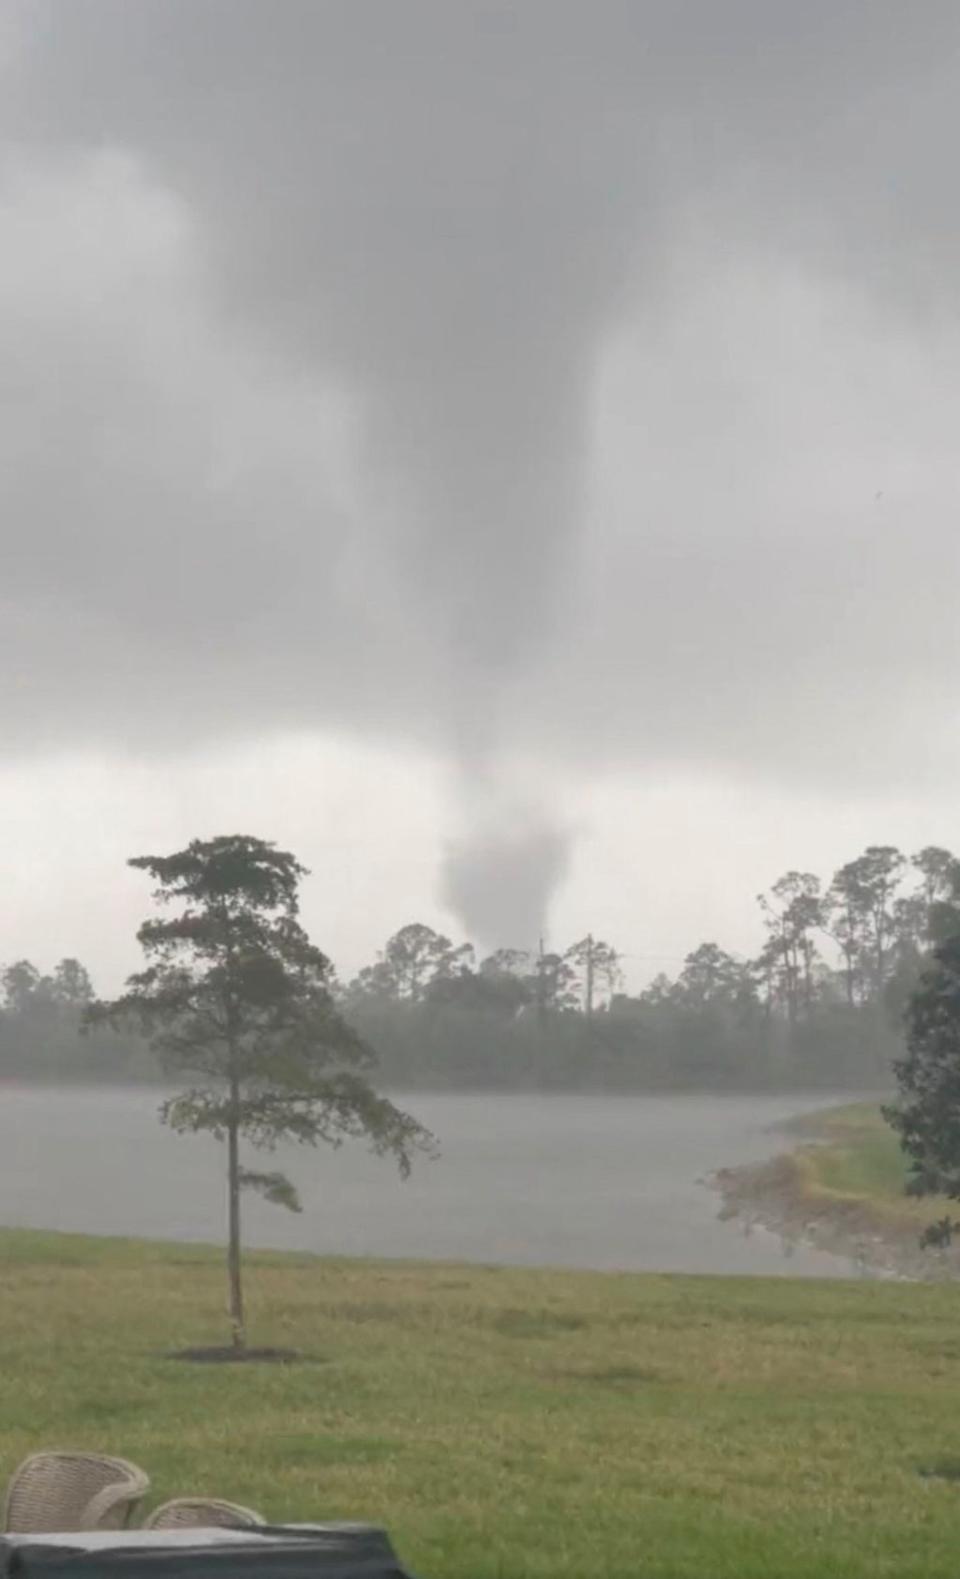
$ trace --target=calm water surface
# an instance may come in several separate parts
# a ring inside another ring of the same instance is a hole
[[[421,1094],[397,1099],[435,1132],[442,1146],[441,1159],[416,1165],[412,1179],[401,1184],[389,1162],[372,1157],[359,1146],[280,1153],[275,1164],[292,1173],[305,1209],[295,1216],[251,1197],[245,1203],[247,1240],[251,1245],[338,1254],[431,1258],[606,1269],[842,1276],[857,1270],[840,1258],[802,1247],[789,1252],[775,1235],[717,1220],[718,1197],[701,1182],[715,1168],[761,1160],[785,1147],[774,1126],[791,1116],[826,1104],[824,1097],[714,1096],[603,1097]],[[124,1089],[58,1091],[6,1088],[0,1092],[0,1219],[5,1225],[189,1240],[218,1240],[223,1228],[222,1153],[208,1137],[178,1137],[158,1124],[158,1093]]]

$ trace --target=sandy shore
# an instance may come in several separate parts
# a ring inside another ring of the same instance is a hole
[[[757,1225],[776,1233],[788,1244],[807,1245],[850,1261],[852,1270],[887,1278],[923,1281],[939,1281],[960,1277],[960,1245],[955,1243],[948,1252],[921,1249],[915,1229],[895,1226],[868,1202],[810,1193],[800,1151],[795,1149],[760,1164],[720,1170],[708,1180],[723,1200],[719,1215],[724,1220],[735,1219],[746,1226]]]

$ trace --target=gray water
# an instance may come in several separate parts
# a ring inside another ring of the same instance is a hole
[[[279,1153],[275,1163],[292,1173],[305,1209],[297,1216],[251,1197],[245,1203],[246,1240],[250,1245],[334,1254],[424,1258],[602,1269],[841,1276],[857,1271],[848,1261],[808,1248],[786,1249],[775,1234],[718,1220],[718,1197],[703,1181],[714,1169],[762,1160],[788,1144],[774,1127],[786,1118],[825,1104],[823,1098],[708,1095],[613,1097],[460,1094],[422,1095],[398,1100],[436,1133],[443,1151],[438,1161],[423,1161],[403,1184],[391,1165],[352,1142],[338,1151],[297,1149]],[[0,1092],[0,1222],[12,1226],[200,1241],[223,1237],[222,1151],[206,1136],[177,1137],[157,1122],[158,1093],[139,1089],[53,1090],[7,1088]]]

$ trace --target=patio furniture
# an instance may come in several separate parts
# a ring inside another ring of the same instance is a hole
[[[222,1499],[204,1498],[179,1498],[168,1501],[154,1510],[144,1522],[143,1529],[232,1528],[255,1528],[263,1526],[266,1521],[256,1511]]]
[[[90,1453],[50,1451],[31,1455],[17,1469],[9,1482],[3,1506],[0,1528],[10,1533],[40,1533],[70,1530],[124,1529],[133,1511],[149,1489],[149,1479],[145,1473],[127,1460]]]

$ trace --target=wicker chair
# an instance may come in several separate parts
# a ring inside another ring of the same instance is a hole
[[[155,1529],[176,1529],[206,1527],[251,1528],[263,1526],[266,1521],[254,1510],[221,1499],[191,1498],[180,1498],[166,1502],[154,1510],[144,1522],[144,1528]]]
[[[126,1460],[94,1454],[56,1451],[39,1453],[27,1458],[14,1473],[6,1493],[0,1527],[9,1533],[37,1533],[124,1528],[149,1488],[149,1478],[139,1468]]]

